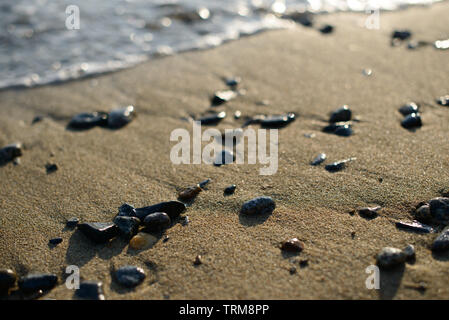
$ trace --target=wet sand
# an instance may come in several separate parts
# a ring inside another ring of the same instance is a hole
[[[449,52],[426,47],[415,50],[390,46],[390,34],[394,29],[407,28],[414,33],[414,39],[431,41],[449,38],[449,4],[443,3],[435,6],[381,14],[380,30],[368,30],[361,27],[366,15],[345,13],[318,17],[315,25],[330,23],[336,27],[334,34],[323,35],[315,29],[299,26],[293,29],[267,32],[229,43],[212,50],[185,53],[144,63],[135,68],[95,78],[26,90],[0,91],[0,145],[20,141],[25,145],[20,166],[10,164],[0,167],[0,267],[12,268],[22,275],[32,272],[51,272],[59,275],[61,284],[47,294],[46,298],[71,299],[74,293],[61,282],[66,265],[79,265],[82,279],[103,281],[106,299],[448,299],[449,254],[433,255],[429,248],[435,235],[410,233],[396,229],[395,220],[412,220],[410,213],[416,204],[449,191],[449,108],[436,105],[434,99],[449,92]],[[297,112],[298,117],[293,123],[279,131],[279,169],[274,176],[260,176],[259,165],[173,165],[170,160],[170,132],[177,128],[192,129],[191,124],[181,118],[208,110],[210,94],[226,87],[220,77],[241,76],[246,95],[231,101],[217,110],[226,110],[229,116],[215,128],[238,128],[244,120],[234,120],[233,113],[238,109],[245,115]],[[207,179],[213,180],[186,210],[190,222],[186,227],[179,223],[166,231],[170,239],[142,252],[130,250],[126,241],[116,238],[106,245],[94,245],[80,233],[65,229],[65,220],[77,216],[82,222],[112,221],[123,201],[139,207],[177,198],[177,190]],[[108,110],[128,104],[134,104],[139,116],[120,131],[97,128],[81,132],[67,131],[66,126],[73,115],[83,111]],[[416,263],[381,274],[381,290],[369,290],[365,288],[366,268],[375,262],[375,255],[385,246],[404,248],[408,243],[416,246]],[[361,121],[354,124],[355,135],[345,138],[321,132],[329,112],[347,103]],[[148,272],[145,282],[133,290],[120,288],[111,277],[111,266],[139,265]],[[274,214],[257,219],[248,219],[238,214],[243,202],[261,195],[271,196],[276,202]],[[410,101],[422,102],[423,128],[413,132],[401,128],[399,107]],[[351,157],[357,158],[342,172],[330,173],[321,166],[313,167],[309,163],[321,151],[328,155],[327,163]],[[305,250],[297,256],[284,255],[279,248],[280,241],[296,237],[305,243]],[[369,220],[348,213],[359,206],[382,205],[379,217]],[[232,183],[238,185],[235,194],[224,198],[223,189]],[[48,247],[48,240],[61,235],[63,242],[54,248]],[[45,168],[46,163],[56,163],[60,169],[48,175]],[[196,255],[202,255],[203,265],[193,266]],[[374,71],[369,78],[361,73],[366,67]],[[43,115],[45,120],[32,124],[33,117]],[[300,260],[308,260],[308,267],[299,267]],[[426,291],[412,289],[424,284]],[[298,272],[292,275],[289,271],[294,265]],[[316,133],[315,138],[306,138],[307,133]],[[266,99],[269,105],[258,104]]]

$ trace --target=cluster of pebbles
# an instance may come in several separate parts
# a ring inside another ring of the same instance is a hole
[[[68,125],[69,128],[77,130],[83,130],[92,128],[97,126],[112,129],[117,129],[121,128],[125,126],[132,121],[135,115],[135,107],[130,105],[125,107],[113,110],[108,113],[107,112],[99,111],[88,113],[81,113],[74,116],[70,121]]]
[[[409,30],[395,30],[391,35],[391,46],[400,46],[403,42],[407,41],[407,48],[410,50],[415,50],[422,47],[430,46],[432,45],[435,49],[442,50],[449,50],[449,39],[438,40],[434,41],[418,40],[412,40],[413,33]]]
[[[413,102],[410,102],[406,104],[399,108],[399,112],[404,116],[403,120],[401,122],[402,127],[406,128],[407,129],[411,129],[418,128],[422,126],[422,122],[420,113],[420,109],[419,105]]]

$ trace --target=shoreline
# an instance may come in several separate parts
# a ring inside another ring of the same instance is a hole
[[[65,265],[80,265],[82,279],[104,281],[105,299],[447,299],[448,255],[434,256],[428,247],[435,235],[419,235],[398,230],[393,222],[412,219],[410,213],[416,205],[449,191],[449,147],[447,143],[449,110],[434,103],[435,98],[448,94],[448,52],[426,47],[415,50],[390,46],[390,34],[393,29],[411,29],[415,40],[435,40],[449,37],[446,20],[449,4],[445,2],[429,7],[381,14],[381,31],[359,28],[360,13],[339,13],[317,17],[317,25],[332,24],[336,31],[324,36],[316,30],[304,27],[266,32],[232,41],[213,49],[187,52],[143,63],[135,67],[99,77],[28,89],[0,91],[0,145],[19,141],[25,145],[20,165],[1,166],[0,247],[1,267],[13,269],[22,276],[30,272],[52,272],[62,279]],[[205,165],[177,166],[170,162],[170,132],[177,127],[191,131],[191,125],[181,118],[200,114],[209,108],[210,96],[216,90],[226,89],[221,77],[240,76],[246,93],[217,109],[229,114],[216,128],[221,129],[241,126],[242,120],[233,119],[234,112],[240,110],[243,115],[297,113],[297,119],[279,132],[279,168],[274,176],[259,176],[259,165],[230,165],[219,167]],[[127,242],[117,238],[106,245],[94,245],[77,232],[64,230],[65,220],[75,216],[83,222],[111,221],[120,205],[125,202],[141,207],[176,199],[178,190],[207,179],[213,180],[185,212],[191,222],[186,227],[178,223],[166,231],[171,240],[138,252],[129,251]],[[66,127],[72,116],[85,111],[108,110],[131,104],[137,108],[137,118],[120,130],[96,129],[71,133]],[[411,243],[416,247],[416,262],[387,273],[381,281],[381,290],[365,289],[366,267],[375,263],[375,256],[385,245],[402,248]],[[346,138],[321,132],[329,112],[347,103],[361,121],[354,123],[354,135]],[[245,201],[261,195],[271,196],[276,202],[276,210],[266,220],[253,223],[237,214]],[[138,265],[147,271],[146,281],[134,290],[121,289],[111,277],[110,267],[125,264]],[[409,101],[426,102],[422,107],[423,126],[414,133],[401,128],[398,108]],[[329,173],[321,166],[313,167],[308,163],[321,151],[328,155],[327,163],[352,157],[357,157],[343,172]],[[296,237],[306,244],[299,256],[283,256],[278,246],[281,241]],[[380,205],[382,209],[378,218],[369,221],[348,213],[360,206]],[[74,294],[61,283],[43,298],[72,299]],[[230,184],[237,184],[235,195],[223,197],[223,189]],[[56,163],[60,169],[48,175],[44,168],[47,162]],[[61,236],[64,242],[49,249],[48,239]],[[202,266],[192,265],[197,255],[204,257]],[[408,288],[423,284],[427,287],[424,292]],[[369,78],[361,73],[366,67],[374,71]],[[41,114],[44,120],[31,125],[33,118]],[[308,260],[308,267],[299,267],[300,260]],[[298,270],[294,275],[288,271],[294,266]],[[314,132],[315,138],[304,137]]]

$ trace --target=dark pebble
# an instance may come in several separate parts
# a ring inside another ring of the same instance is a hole
[[[362,208],[358,210],[360,216],[361,216],[368,219],[372,219],[377,217],[378,215],[377,211],[378,211],[382,208],[378,206],[379,207],[370,207]]]
[[[45,166],[47,174],[49,174],[57,171],[58,170],[58,166],[55,164],[46,164],[46,166]]]
[[[241,78],[239,77],[231,77],[233,78],[229,78],[225,79],[225,81],[226,85],[232,88],[233,88],[237,87],[240,83],[241,82]]]
[[[163,212],[167,214],[170,218],[172,220],[176,219],[181,213],[185,211],[186,207],[185,204],[179,201],[169,201],[167,202],[163,202],[150,206],[136,209],[136,215],[140,220],[144,220],[146,216],[152,213],[159,212]]]
[[[59,238],[54,238],[49,240],[49,244],[55,245],[60,244],[63,240],[62,238],[58,237]]]
[[[139,267],[135,266],[124,266],[116,270],[115,275],[117,282],[123,286],[130,288],[134,287],[142,283],[146,276],[146,275],[143,269]]]
[[[185,189],[178,193],[178,197],[180,200],[187,201],[192,199],[196,197],[202,190],[198,183],[197,185],[189,187]]]
[[[334,31],[334,27],[331,25],[326,25],[322,27],[319,30],[321,33],[326,34],[332,33]]]
[[[340,108],[332,112],[331,116],[330,117],[329,122],[334,123],[339,122],[343,122],[350,121],[352,117],[352,112],[347,105],[345,105]]]
[[[416,221],[410,222],[400,221],[395,224],[398,229],[406,230],[411,231],[422,233],[431,233],[433,232],[433,228],[425,224],[423,224],[415,220]]]
[[[201,255],[197,255],[194,261],[194,265],[201,265],[202,263],[202,259]]]
[[[313,17],[311,13],[305,12],[294,11],[294,12],[287,14],[285,14],[281,17],[284,19],[289,19],[294,21],[306,27],[312,27],[313,25]]]
[[[413,113],[408,115],[402,120],[401,124],[403,127],[408,129],[421,127],[422,126],[422,122],[421,117],[419,113]]]
[[[222,150],[216,157],[214,161],[214,165],[217,166],[219,166],[233,163],[235,159],[235,158],[234,154],[230,151],[226,150]]]
[[[55,274],[32,274],[26,276],[19,279],[18,283],[19,287],[23,292],[27,293],[34,292],[40,290],[49,290],[53,288],[57,284],[58,278]]]
[[[135,207],[127,203],[123,203],[119,208],[118,216],[127,216],[129,217],[136,216],[136,212]]]
[[[229,100],[234,99],[237,95],[237,93],[235,91],[231,90],[226,90],[224,91],[217,91],[212,98],[211,102],[213,106],[217,106],[229,101]]]
[[[424,223],[428,223],[432,222],[432,217],[430,213],[430,208],[428,204],[426,203],[424,203],[417,208],[414,213],[414,217],[419,221]]]
[[[35,117],[34,117],[31,123],[33,126],[36,122],[37,123],[43,120],[45,118],[42,116],[37,116]]]
[[[200,121],[201,125],[213,125],[218,123],[223,120],[226,116],[226,112],[224,111],[218,113],[202,117],[197,121]]]
[[[104,294],[103,291],[103,283],[98,281],[85,281],[81,283],[80,282],[80,287],[75,292],[75,294],[78,298],[90,300],[105,300]]]
[[[439,223],[448,224],[449,222],[449,198],[445,197],[440,197],[432,199],[429,202],[430,214],[433,220]]]
[[[185,216],[181,221],[181,223],[183,226],[187,226],[190,222],[190,221],[188,216]]]
[[[127,106],[127,107],[114,110],[109,113],[107,124],[109,128],[113,129],[117,129],[123,127],[132,121],[133,118],[135,114],[134,111],[134,107],[132,106]]]
[[[286,113],[288,114],[281,115],[277,115],[267,116],[260,121],[261,127],[264,128],[282,128],[286,126],[295,120],[296,116],[294,113]]]
[[[443,106],[449,106],[449,95],[446,95],[441,97],[436,100],[438,104],[442,105]]]
[[[281,249],[284,251],[292,252],[296,252],[298,253],[304,250],[304,243],[295,238],[284,241],[281,245]]]
[[[6,163],[13,160],[18,157],[22,156],[22,145],[19,143],[15,143],[6,146],[0,149],[0,164],[2,163]]]
[[[377,256],[377,265],[382,268],[391,268],[404,263],[407,258],[406,254],[401,250],[396,248],[388,247],[386,247],[382,249],[382,250]]]
[[[325,161],[327,157],[326,154],[322,153],[319,154],[319,155],[314,158],[311,162],[311,165],[315,166],[320,164]]]
[[[161,212],[156,212],[150,214],[146,216],[143,222],[145,226],[147,231],[152,232],[159,232],[169,227],[171,223],[171,220],[167,213]]]
[[[343,160],[335,162],[334,162],[325,166],[325,169],[330,172],[336,172],[344,169],[345,167],[346,169],[346,163],[347,163],[356,159],[355,158],[352,158]]]
[[[335,135],[347,137],[352,135],[353,133],[352,127],[351,125],[344,122],[339,122],[341,123],[333,123],[323,128],[323,132],[337,134]]]
[[[433,252],[434,251],[445,251],[449,249],[449,227],[446,227],[442,232],[434,241],[431,248]]]
[[[224,192],[226,195],[230,195],[234,193],[236,189],[236,185],[234,184],[225,188]]]
[[[251,215],[260,214],[264,215],[265,214],[270,214],[274,211],[275,207],[275,203],[272,198],[266,196],[262,196],[253,199],[246,202],[242,205],[241,212],[242,214]]]
[[[78,225],[79,221],[79,219],[75,217],[73,218],[69,218],[71,219],[67,220],[66,225],[68,228],[74,228]]]
[[[94,242],[99,243],[103,243],[107,242],[111,239],[118,235],[118,227],[114,223],[108,222],[102,223],[104,222],[95,222],[91,223],[83,223],[78,225],[78,229],[87,237]]]
[[[410,114],[417,113],[419,112],[419,107],[416,103],[412,102],[406,104],[399,109],[399,112],[404,116],[406,116]]]
[[[394,39],[405,40],[411,37],[412,33],[410,31],[406,30],[395,30],[392,34],[392,38]]]
[[[200,188],[204,189],[207,185],[208,184],[211,182],[211,179],[207,179],[203,181],[198,184],[200,187]]]
[[[135,235],[137,234],[141,221],[137,217],[121,216],[116,216],[113,221],[116,226],[117,226],[119,230],[119,234],[126,239],[130,239],[131,238]]]
[[[406,260],[411,261],[409,260],[414,260],[416,258],[416,254],[414,246],[409,244],[403,250],[404,255],[405,253]]]
[[[9,269],[1,269],[0,272],[0,294],[8,290],[13,287],[14,287],[15,284],[17,279],[17,275],[13,270]]]
[[[87,129],[92,128],[96,126],[104,126],[107,124],[108,120],[108,114],[104,112],[94,112],[90,113],[81,113],[77,115],[74,116],[69,123],[69,127],[73,128],[74,129]]]

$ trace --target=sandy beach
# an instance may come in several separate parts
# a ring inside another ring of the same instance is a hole
[[[432,41],[449,38],[449,4],[445,2],[428,7],[416,7],[396,12],[381,12],[379,31],[363,28],[366,14],[345,13],[317,16],[314,25],[332,24],[336,31],[325,36],[315,29],[299,25],[292,29],[265,32],[228,43],[210,50],[188,52],[153,60],[123,71],[61,84],[0,92],[0,146],[19,141],[24,145],[19,166],[9,163],[0,169],[0,268],[11,268],[22,276],[34,271],[58,274],[59,284],[42,298],[72,299],[75,293],[64,285],[66,265],[79,265],[81,279],[103,281],[106,299],[449,299],[449,253],[435,254],[429,249],[436,234],[419,234],[396,229],[395,221],[413,221],[412,213],[416,204],[449,193],[449,108],[434,103],[437,97],[449,94],[449,52],[428,46],[409,51],[406,44],[394,48],[390,43],[392,30],[410,29],[415,40]],[[241,127],[246,116],[295,112],[297,119],[279,132],[279,166],[275,175],[259,175],[260,164],[231,164],[219,167],[205,164],[175,165],[170,161],[171,133],[176,128],[193,129],[185,117],[202,114],[210,108],[210,96],[217,90],[226,89],[222,77],[242,77],[241,87],[247,93],[215,109],[227,111],[227,117],[214,128],[222,129]],[[107,244],[94,244],[78,231],[65,228],[67,218],[77,217],[83,222],[105,222],[114,220],[119,206],[126,202],[137,208],[176,199],[179,190],[207,179],[212,180],[183,214],[189,217],[189,224],[177,223],[166,231],[169,238],[145,250],[131,250],[125,240],[117,237]],[[75,113],[108,110],[134,104],[137,116],[130,124],[118,131],[98,127],[78,132],[67,130],[67,124]],[[365,269],[376,262],[376,255],[386,246],[402,248],[409,244],[416,246],[416,261],[390,271],[382,271],[379,290],[367,290]],[[322,132],[331,112],[346,103],[359,121],[354,123],[354,136],[342,137]],[[134,289],[123,289],[113,279],[110,268],[135,264],[146,271],[147,279]],[[251,220],[238,213],[243,203],[257,196],[270,196],[276,203],[276,210],[269,216]],[[423,126],[414,132],[400,126],[402,117],[397,109],[409,101],[420,102]],[[344,171],[330,173],[321,166],[311,166],[310,161],[322,151],[329,156],[325,164],[355,156]],[[299,255],[284,254],[279,248],[281,241],[298,237],[306,246]],[[365,206],[382,206],[378,217],[369,221],[351,212]],[[222,190],[232,184],[238,185],[234,195],[224,197]],[[46,163],[57,163],[58,171],[48,174],[45,168]],[[50,248],[48,240],[62,236],[62,243]],[[197,266],[192,263],[201,254],[203,263]],[[236,110],[242,111],[242,119],[233,119]],[[370,76],[363,75],[364,68],[373,70]],[[35,116],[43,116],[43,120],[32,124]]]

